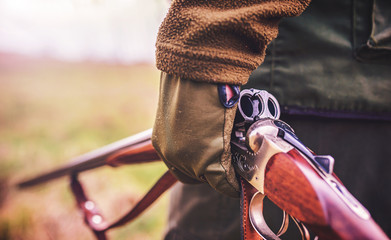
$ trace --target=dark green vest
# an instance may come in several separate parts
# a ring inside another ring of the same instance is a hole
[[[314,0],[306,11],[299,17],[285,19],[280,22],[279,36],[269,45],[265,61],[252,75],[249,82],[245,87],[254,87],[268,90],[276,96],[282,107],[283,112],[290,114],[316,115],[332,117],[391,119],[391,0],[366,1],[362,0],[350,0],[330,1]]]

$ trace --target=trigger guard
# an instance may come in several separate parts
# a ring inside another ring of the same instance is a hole
[[[283,221],[280,229],[278,235],[277,235],[270,229],[265,220],[263,216],[263,201],[265,197],[265,195],[259,192],[258,192],[253,195],[253,196],[250,203],[249,210],[249,215],[250,221],[253,227],[260,236],[267,240],[280,240],[279,236],[283,234],[286,230],[289,223],[288,221],[289,217],[284,212]]]

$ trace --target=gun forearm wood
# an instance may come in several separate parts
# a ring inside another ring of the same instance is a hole
[[[115,167],[125,164],[147,163],[148,162],[158,161],[161,160],[157,152],[154,148],[151,140],[147,140],[149,141],[142,142],[138,144],[125,148],[114,153],[108,157],[106,161],[108,165]]]
[[[296,150],[286,153],[279,153],[273,156],[268,163],[266,168],[265,183],[265,193],[276,205],[301,221],[322,239],[389,239],[372,218],[365,220],[356,215],[339,197],[311,166],[303,156]]]

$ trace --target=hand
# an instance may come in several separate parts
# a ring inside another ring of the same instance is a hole
[[[163,72],[161,77],[160,94],[158,108],[152,137],[153,145],[163,160],[174,175],[181,181],[185,183],[197,183],[206,182],[218,191],[227,195],[234,197],[239,197],[239,185],[231,162],[230,141],[232,129],[236,111],[236,106],[229,108],[223,106],[219,100],[218,85],[204,82],[198,82],[185,79],[172,75]]]

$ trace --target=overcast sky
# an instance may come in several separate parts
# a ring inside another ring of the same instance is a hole
[[[169,5],[168,0],[0,0],[0,51],[7,52],[12,52],[38,56],[47,56],[67,60],[89,60],[128,63],[143,61],[154,62],[154,44],[159,24],[163,19]]]

